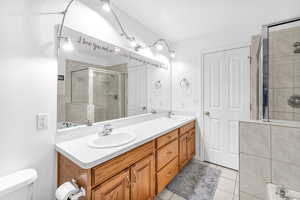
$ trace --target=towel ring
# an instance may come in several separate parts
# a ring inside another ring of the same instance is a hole
[[[180,82],[180,87],[184,89],[188,89],[190,85],[190,82],[185,78],[183,78]]]
[[[162,86],[161,81],[159,80],[155,82],[155,89],[157,90],[161,88]]]

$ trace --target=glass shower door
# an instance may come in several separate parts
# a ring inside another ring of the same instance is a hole
[[[124,117],[124,99],[122,89],[125,86],[122,83],[121,73],[113,71],[105,70],[92,70],[92,76],[93,78],[92,85],[93,90],[91,92],[91,97],[93,102],[94,110],[94,122],[109,120]]]

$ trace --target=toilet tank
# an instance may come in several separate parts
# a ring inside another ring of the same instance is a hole
[[[33,192],[33,186],[38,176],[36,170],[32,169],[25,169],[3,177],[0,177],[0,200],[32,200]]]

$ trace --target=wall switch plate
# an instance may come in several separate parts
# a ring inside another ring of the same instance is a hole
[[[38,114],[37,115],[37,129],[40,130],[47,129],[48,127],[48,114],[42,113]]]

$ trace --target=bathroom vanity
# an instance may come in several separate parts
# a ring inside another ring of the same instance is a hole
[[[193,157],[195,154],[195,118],[191,118],[181,121],[162,119],[156,119],[126,128],[123,130],[140,132],[137,136],[136,140],[125,146],[109,149],[92,149],[86,146],[86,141],[91,140],[91,136],[81,139],[66,142],[55,145],[58,152],[58,185],[59,185],[74,178],[80,186],[84,187],[87,193],[85,200],[147,200],[154,199],[155,196],[163,190],[166,186]],[[161,123],[161,127],[157,126]]]

